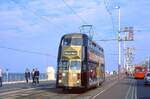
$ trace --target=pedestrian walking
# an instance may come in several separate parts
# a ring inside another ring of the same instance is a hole
[[[39,83],[39,77],[40,73],[38,69],[36,67],[35,74],[35,80],[38,85]]]
[[[0,67],[0,87],[2,87],[2,69]]]
[[[35,69],[33,69],[31,73],[32,77],[32,84],[36,84],[35,79]]]
[[[25,70],[25,75],[26,83],[28,83],[30,79],[30,72],[28,68]]]

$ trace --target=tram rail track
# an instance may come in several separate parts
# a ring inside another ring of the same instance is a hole
[[[109,76],[111,77],[107,77],[105,82],[100,87],[93,89],[84,90],[80,92],[79,90],[67,90],[65,91],[61,89],[56,89],[55,87],[55,83],[54,85],[50,87],[50,86],[44,88],[40,87],[42,88],[34,88],[22,89],[11,91],[6,92],[2,93],[0,93],[0,99],[21,99],[19,98],[24,99],[61,99],[59,98],[64,99],[85,99],[83,98],[88,99],[92,99],[93,96],[98,93],[104,89],[113,82],[115,82],[117,78],[117,76]]]

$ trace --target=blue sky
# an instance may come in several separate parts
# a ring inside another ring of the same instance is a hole
[[[133,46],[136,48],[135,53],[135,63],[139,63],[146,57],[150,55],[149,48],[150,50],[150,45],[148,45],[150,34],[149,32],[150,28],[149,20],[150,14],[149,12],[150,8],[150,1],[148,0],[131,0],[106,0],[106,5],[110,12],[111,12],[114,26],[114,30],[113,27],[111,18],[106,9],[103,0],[65,0],[68,5],[76,12],[76,14],[64,4],[63,0],[0,0],[0,46],[2,47],[4,46],[9,48],[13,48],[26,50],[38,52],[47,53],[51,55],[51,56],[38,55],[34,54],[19,52],[3,48],[0,48],[0,65],[4,70],[8,68],[10,72],[24,72],[25,68],[27,67],[31,69],[35,67],[39,68],[40,72],[45,72],[47,66],[52,66],[56,67],[56,63],[57,51],[60,39],[63,34],[75,32],[79,32],[79,27],[84,24],[83,20],[90,24],[94,25],[95,32],[94,39],[95,40],[114,38],[116,38],[118,24],[117,26],[117,10],[113,8],[119,4],[121,8],[121,27],[129,26],[133,26],[135,30],[141,30],[139,31],[135,31],[135,41],[126,43],[129,46]],[[105,58],[106,66],[106,70],[112,71],[117,68],[117,55],[111,55],[113,54],[117,54],[117,41],[112,41],[110,42],[97,42],[105,49],[105,53],[106,59]]]

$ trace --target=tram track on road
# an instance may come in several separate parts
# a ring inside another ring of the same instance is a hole
[[[117,83],[118,79],[116,82],[117,76],[113,76],[115,77],[108,77],[106,81],[104,82],[106,83],[104,83],[100,86],[99,87],[94,89],[95,90],[90,90],[85,93],[81,94],[78,96],[74,98],[71,99],[94,99],[94,97],[100,93],[101,93],[106,89],[111,86],[112,86]]]
[[[42,92],[42,90],[40,90],[42,88],[44,89],[43,86],[41,87],[40,86],[26,87],[25,88],[16,88],[16,89],[13,88],[13,89],[8,89],[8,90],[6,89],[4,91],[1,91],[1,93],[0,93],[0,99],[7,99],[8,98],[8,99],[14,99],[13,97],[15,97],[16,98],[16,96],[19,96],[19,95],[21,96],[22,94],[27,93],[30,94],[34,92]],[[51,85],[51,86],[48,86],[48,88],[54,88],[54,86]],[[10,96],[11,98],[9,98]],[[13,90],[14,89],[14,90]]]
[[[114,82],[115,82],[117,78],[116,77],[115,75],[114,77],[110,77],[106,78],[106,79],[105,83],[101,84],[103,85],[99,87],[94,89],[90,89],[86,91],[81,92],[81,94],[78,90],[76,91],[64,91],[60,89],[56,89],[54,83],[52,86],[48,86],[44,88],[40,87],[42,88],[34,88],[22,89],[11,91],[6,92],[2,93],[0,93],[0,99],[21,99],[19,98],[24,99],[61,99],[59,98],[64,99],[92,99],[93,96],[98,93],[101,92]]]

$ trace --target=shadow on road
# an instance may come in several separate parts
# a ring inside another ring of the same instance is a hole
[[[57,88],[42,88],[38,89],[35,90],[42,90],[46,92],[49,92],[59,94],[81,94],[87,92],[87,90],[81,89],[71,89],[65,90]]]
[[[140,99],[150,99],[150,97],[140,97],[142,98],[137,98]]]

